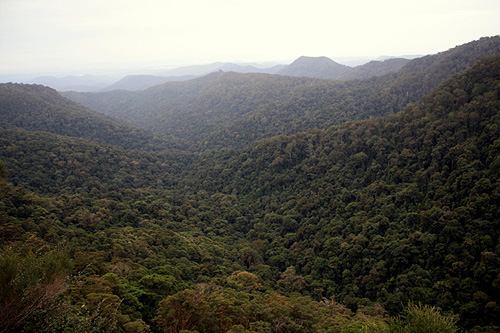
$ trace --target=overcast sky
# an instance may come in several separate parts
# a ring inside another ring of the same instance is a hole
[[[291,61],[300,56],[326,56],[333,59],[350,56],[368,56],[426,54],[436,53],[485,36],[491,36],[500,34],[500,0],[345,0],[311,0],[305,1],[283,0],[133,0],[0,0],[0,73],[49,70],[82,72],[98,68],[150,66],[174,66],[222,61],[240,62]]]

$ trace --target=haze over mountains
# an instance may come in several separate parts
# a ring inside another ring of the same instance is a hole
[[[98,91],[104,89],[108,86],[113,83],[113,79],[105,76],[89,75],[80,75],[78,76],[69,76],[61,77],[45,76],[37,77],[27,81],[26,83],[33,84],[39,84],[43,85],[48,86],[59,91],[73,90],[76,91]]]
[[[323,80],[311,78],[279,75],[227,72],[216,72],[190,81],[165,83],[143,91],[128,92],[124,91],[112,91],[104,93],[83,93],[67,92],[63,95],[88,107],[128,121],[158,133],[168,133],[181,139],[190,141],[199,149],[213,147],[241,147],[259,139],[282,134],[290,134],[318,128],[325,128],[351,120],[357,120],[399,112],[409,103],[416,102],[433,89],[444,79],[469,67],[482,56],[500,53],[499,42],[494,38],[469,43],[441,53],[411,60],[395,72],[363,80],[343,81]],[[334,68],[347,75],[344,71],[347,67],[336,64],[326,58],[302,58],[282,70],[292,70],[300,66],[299,75],[303,75],[303,68],[309,68],[312,73],[331,73],[325,67]],[[388,62],[398,64],[392,70],[406,62],[392,59],[377,63],[377,68]],[[373,70],[373,63],[363,66],[364,74]]]
[[[60,92],[46,86],[23,84],[0,84],[0,267],[6,267],[0,286],[0,327],[12,327],[11,331],[77,330],[97,331],[210,332],[347,332],[371,328],[380,331],[403,331],[418,324],[433,332],[444,324],[450,331],[495,332],[500,326],[500,35],[471,42],[439,53],[410,60],[392,59],[349,69],[326,58],[303,58],[272,73],[242,73],[218,70],[193,79],[159,84],[140,91]],[[327,74],[347,78],[336,80],[306,76]]]
[[[300,57],[289,65],[243,64],[215,62],[210,64],[187,66],[165,71],[160,69],[148,70],[156,74],[138,74],[128,75],[118,80],[115,79],[116,75],[89,75],[58,77],[47,76],[37,77],[26,82],[49,86],[59,91],[93,92],[117,90],[143,90],[156,85],[172,81],[182,81],[205,75],[212,72],[221,71],[231,71],[239,73],[255,73],[278,74],[284,75],[343,80],[361,78],[382,75],[397,71],[408,59],[399,58],[396,60],[392,58],[381,61],[373,60],[366,64],[353,67],[341,65],[326,57]]]

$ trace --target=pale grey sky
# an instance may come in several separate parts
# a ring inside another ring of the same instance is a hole
[[[136,66],[175,66],[223,61],[242,62],[291,61],[302,55],[335,57],[428,54],[439,52],[470,41],[500,33],[500,0],[494,0],[346,0],[342,1],[322,0],[295,1],[291,0],[139,0],[0,0],[0,73],[58,70],[84,72],[89,69]]]

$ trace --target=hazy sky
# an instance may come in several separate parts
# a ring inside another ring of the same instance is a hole
[[[486,36],[491,36],[500,34],[500,0],[342,0],[311,0],[305,1],[283,0],[139,0],[0,0],[0,72],[24,72],[37,70],[84,71],[89,69],[136,66],[173,66],[220,61],[244,62],[291,61],[302,55],[335,57],[425,54],[435,53]]]

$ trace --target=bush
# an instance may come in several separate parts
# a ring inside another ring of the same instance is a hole
[[[450,317],[441,314],[437,308],[419,304],[417,305],[410,302],[407,307],[400,316],[389,319],[387,325],[374,325],[367,324],[363,330],[365,332],[384,332],[397,333],[401,332],[408,333],[452,333],[460,331],[456,325],[456,320]]]

